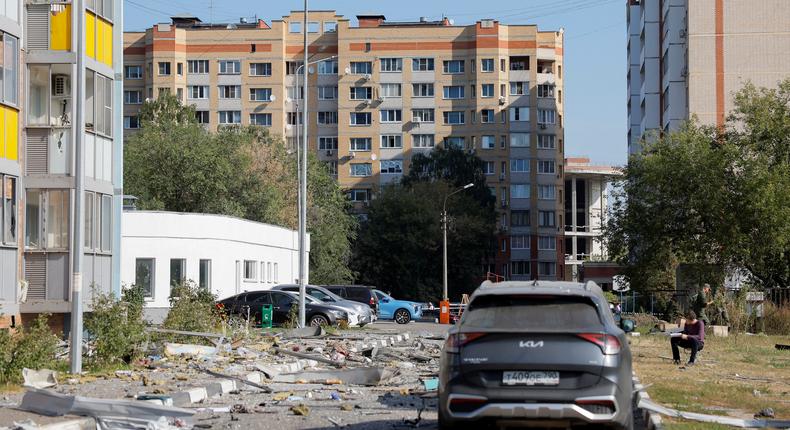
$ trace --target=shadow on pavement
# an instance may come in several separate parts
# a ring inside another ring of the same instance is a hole
[[[437,398],[430,398],[424,399],[417,395],[403,395],[396,393],[386,393],[378,397],[378,402],[389,408],[408,409],[416,411],[422,409],[435,410],[437,406]]]
[[[417,426],[406,423],[402,420],[380,420],[346,425],[341,423],[340,427],[335,426],[317,427],[310,428],[310,430],[335,430],[341,427],[344,429],[355,430],[370,430],[393,429],[399,430],[420,429],[425,429],[429,430],[438,428],[438,424],[436,420],[421,420]]]

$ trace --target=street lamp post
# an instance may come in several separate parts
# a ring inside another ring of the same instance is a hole
[[[444,197],[442,215],[443,245],[443,301],[449,301],[448,292],[448,273],[447,250],[447,234],[448,216],[446,207],[447,201],[450,196],[472,187],[474,183],[470,183],[448,194]]]

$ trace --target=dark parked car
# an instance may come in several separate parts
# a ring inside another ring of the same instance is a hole
[[[368,304],[377,316],[379,311],[379,301],[376,295],[373,291],[374,287],[359,285],[324,285],[323,287],[335,294],[348,300],[356,301],[356,302]]]
[[[485,422],[516,421],[526,424],[550,420],[564,426],[582,425],[633,429],[632,398],[632,371],[631,354],[625,334],[616,324],[600,288],[594,282],[582,283],[540,281],[491,283],[486,280],[473,294],[467,309],[457,324],[451,328],[441,356],[439,394],[439,429],[458,428],[476,428]]]
[[[298,306],[298,299],[294,294],[283,291],[255,291],[243,293],[218,301],[229,314],[241,316],[245,318],[249,315],[250,319],[259,325],[261,324],[262,306],[266,304],[272,304],[272,319],[273,325],[278,326],[287,322],[292,306]],[[348,321],[348,312],[334,306],[307,302],[305,307],[307,323],[312,326],[329,325],[335,325],[342,320]]]

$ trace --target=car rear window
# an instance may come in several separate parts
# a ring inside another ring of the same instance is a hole
[[[603,325],[594,304],[588,299],[580,297],[549,296],[513,295],[492,295],[478,297],[474,299],[464,313],[462,324],[468,327],[557,331],[558,330],[578,330],[601,329]]]

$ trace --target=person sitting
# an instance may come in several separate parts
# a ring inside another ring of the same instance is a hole
[[[687,366],[694,366],[698,351],[702,350],[704,346],[704,331],[705,327],[703,321],[697,319],[697,315],[693,310],[689,310],[686,314],[686,320],[680,336],[673,336],[671,339],[671,344],[673,356],[673,360],[675,364],[680,364],[679,347],[690,350],[691,354]]]

